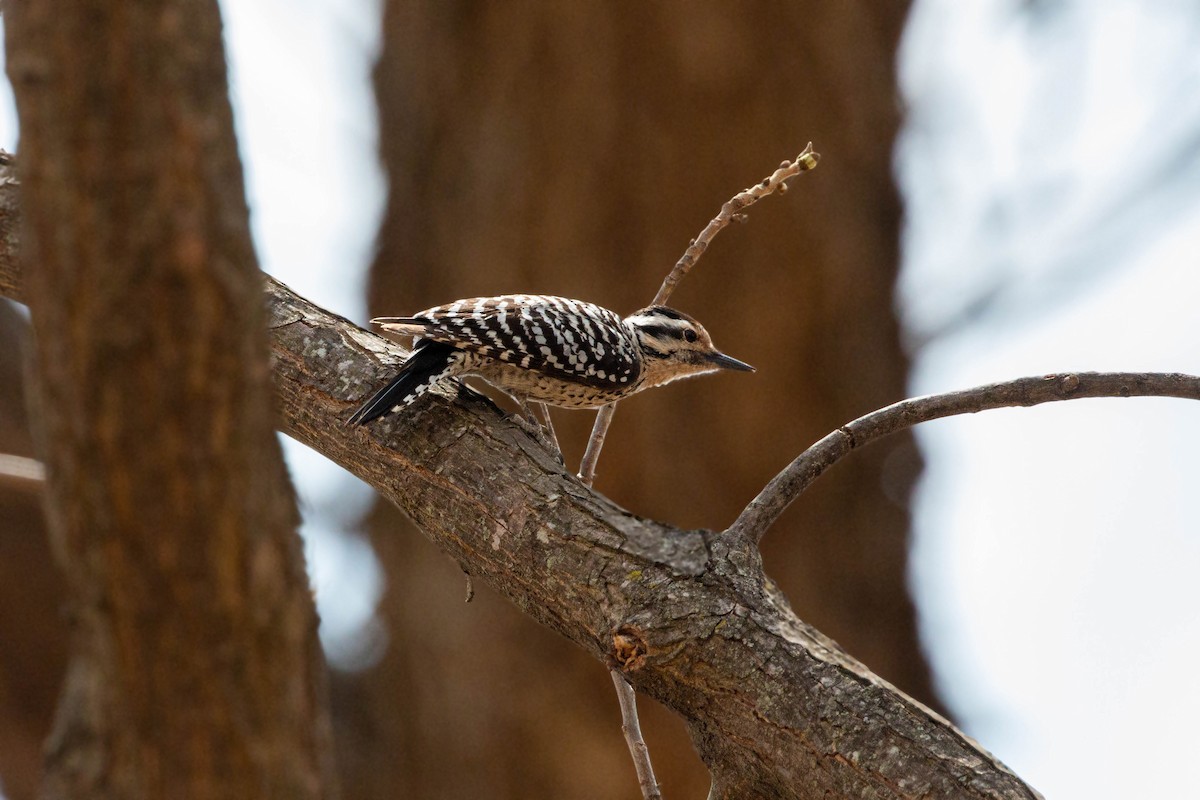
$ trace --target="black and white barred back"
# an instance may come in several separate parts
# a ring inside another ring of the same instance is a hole
[[[559,297],[536,295],[509,295],[461,300],[404,317],[387,317],[371,320],[390,332],[414,336],[415,349],[396,376],[353,415],[351,424],[363,424],[403,408],[434,385],[474,374],[512,395],[522,404],[530,400],[567,408],[597,408],[645,389],[680,378],[723,369],[752,370],[749,366],[716,350],[703,326],[684,313],[662,306],[650,306],[623,319],[616,313],[593,304]]]

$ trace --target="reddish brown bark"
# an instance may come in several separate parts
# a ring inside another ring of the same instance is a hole
[[[60,614],[64,589],[62,577],[53,562],[45,529],[40,490],[35,483],[0,477],[0,746],[0,777],[5,795],[13,800],[33,799],[40,783],[42,746],[49,731],[55,702],[61,686],[67,655],[66,626]],[[28,457],[34,456],[25,409],[21,363],[28,347],[27,323],[11,305],[0,301],[0,453]],[[0,240],[10,211],[5,201],[15,198],[15,191],[0,191]],[[0,263],[9,251],[0,248]]]
[[[54,550],[68,582],[72,659],[49,750],[44,796],[51,798],[327,797],[328,738],[314,614],[297,534],[294,501],[275,437],[272,390],[262,323],[260,279],[250,242],[216,3],[187,0],[128,4],[95,0],[66,7],[48,2],[11,3],[6,9],[7,56],[21,119],[24,295],[32,313],[38,393],[31,408],[49,473],[47,507]]]

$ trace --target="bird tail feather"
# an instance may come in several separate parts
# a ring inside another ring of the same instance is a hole
[[[349,425],[363,425],[408,405],[432,386],[448,374],[455,360],[462,353],[451,344],[429,340],[422,340],[394,377],[383,387],[368,399],[348,420]]]

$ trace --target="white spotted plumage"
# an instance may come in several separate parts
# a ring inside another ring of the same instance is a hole
[[[616,313],[591,303],[544,295],[508,295],[459,300],[405,317],[388,317],[372,320],[387,331],[414,336],[415,349],[398,374],[355,413],[350,422],[361,424],[406,406],[437,383],[477,375],[523,402],[534,401],[569,408],[596,408],[668,381],[722,369],[748,370],[752,368],[717,351],[703,327],[688,315],[662,306],[650,306],[623,319]]]

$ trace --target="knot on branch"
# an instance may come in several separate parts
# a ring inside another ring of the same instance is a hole
[[[640,630],[633,626],[624,625],[613,632],[612,647],[610,654],[611,665],[630,672],[639,670],[645,665],[648,648]]]
[[[1060,392],[1065,396],[1073,394],[1080,387],[1080,380],[1079,376],[1073,373],[1056,376],[1049,376],[1058,379]]]

